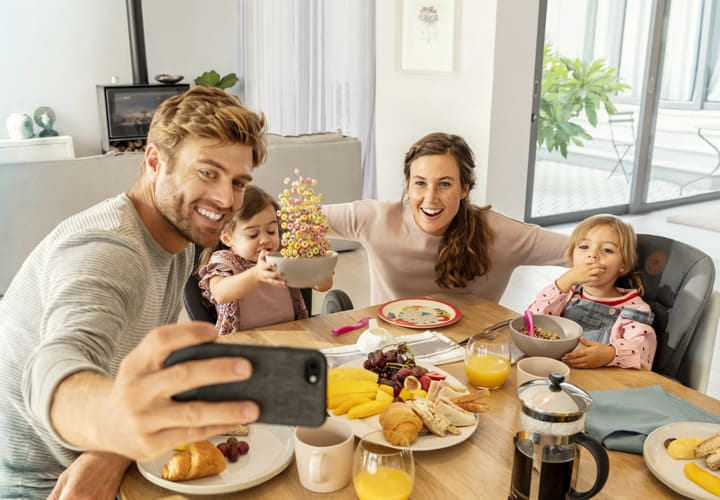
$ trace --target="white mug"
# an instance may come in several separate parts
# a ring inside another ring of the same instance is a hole
[[[346,421],[334,419],[327,419],[324,424],[319,427],[297,427],[295,431],[295,457],[299,478],[302,486],[311,491],[323,493],[335,491],[345,487],[350,481],[352,473],[352,464],[354,449],[354,436],[351,425]]]
[[[555,359],[544,357],[527,357],[519,360],[516,364],[516,373],[517,385],[519,386],[528,381],[547,378],[551,372],[559,372],[565,377],[565,381],[569,381],[570,367],[561,361]]]

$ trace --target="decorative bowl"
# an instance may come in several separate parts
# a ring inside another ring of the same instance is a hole
[[[569,319],[557,316],[535,314],[534,319],[535,326],[559,334],[561,338],[556,340],[543,339],[526,335],[521,331],[525,328],[525,319],[521,316],[511,321],[509,325],[514,343],[522,351],[529,356],[538,356],[559,359],[565,354],[573,350],[578,345],[578,339],[582,336],[583,330],[579,324]]]
[[[166,74],[162,73],[164,74],[159,74],[155,76],[155,80],[161,83],[168,84],[172,84],[180,82],[184,77],[183,75],[171,74]]]
[[[281,256],[279,252],[270,253],[267,257],[267,261],[276,265],[276,269],[282,273],[283,279],[287,282],[288,286],[295,288],[309,288],[321,281],[331,276],[335,268],[337,262],[338,254],[330,250],[326,256],[309,258],[305,257],[293,258],[288,258]]]

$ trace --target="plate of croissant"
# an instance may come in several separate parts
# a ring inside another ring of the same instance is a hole
[[[379,438],[377,444],[400,448],[410,443],[409,448],[415,451],[428,451],[451,447],[468,439],[475,431],[479,424],[479,414],[488,410],[487,399],[490,393],[485,389],[469,389],[450,374],[434,366],[425,366],[428,370],[444,376],[444,380],[432,380],[425,397],[418,397],[402,402],[394,402],[384,407],[381,413],[364,418],[350,418],[346,415],[332,416],[331,418],[348,419],[356,436],[362,437],[373,431],[384,430],[384,438]],[[393,442],[393,438],[402,440],[402,442]],[[351,361],[348,366],[357,364]]]
[[[137,463],[138,471],[149,481],[164,488],[181,493],[203,495],[220,494],[243,490],[265,482],[284,470],[292,460],[294,451],[294,438],[290,427],[256,423],[249,426],[250,431],[247,436],[239,438],[249,444],[249,451],[239,456],[235,455],[236,461],[232,462],[216,447],[228,439],[227,435],[215,436],[206,441],[191,443],[179,450],[168,452],[152,460]]]

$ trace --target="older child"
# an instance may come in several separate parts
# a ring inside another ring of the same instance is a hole
[[[203,250],[200,260],[200,285],[204,296],[216,306],[218,317],[216,325],[220,335],[309,317],[299,289],[289,288],[281,276],[266,259],[266,254],[279,250],[280,238],[276,212],[279,208],[276,201],[260,188],[251,185],[246,187],[243,206],[224,227],[217,248]],[[317,291],[324,291],[332,287],[332,277],[314,286]]]
[[[656,335],[652,326],[653,314],[649,306],[641,299],[642,285],[635,270],[637,262],[637,238],[631,226],[611,215],[596,215],[582,221],[572,233],[565,257],[573,266],[554,282],[541,291],[528,309],[537,314],[560,315],[578,322],[583,328],[584,332],[577,349],[565,355],[563,359],[570,367],[583,368],[594,368],[602,366],[614,366],[629,368],[651,369],[656,349]],[[616,288],[615,284],[618,278],[628,276],[633,289]]]

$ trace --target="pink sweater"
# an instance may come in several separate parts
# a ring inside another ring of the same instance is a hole
[[[617,366],[623,368],[651,369],[657,345],[656,334],[652,326],[626,318],[621,318],[621,314],[617,314],[618,318],[613,325],[610,336],[610,343],[615,349],[617,357],[607,366]],[[575,287],[566,293],[562,293],[553,282],[542,290],[528,309],[535,313],[562,316],[567,305],[574,293]],[[616,302],[627,296],[627,300],[612,306],[621,310],[626,307],[645,312],[651,312],[649,305],[639,297],[634,289],[617,289],[622,296],[612,300]],[[583,292],[583,298],[597,302],[608,302],[608,299],[594,297]]]
[[[422,296],[435,293],[473,294],[490,301],[497,302],[503,294],[513,270],[520,265],[563,265],[562,255],[568,240],[567,236],[544,230],[538,226],[526,224],[492,211],[487,212],[487,220],[496,237],[490,247],[490,268],[488,273],[469,282],[466,288],[444,289],[435,284],[435,266],[441,237],[428,234],[418,227],[406,202],[391,201],[362,200],[351,203],[322,206],[333,232],[337,237],[359,241],[367,251],[369,262],[372,303],[381,303],[395,299]]]

